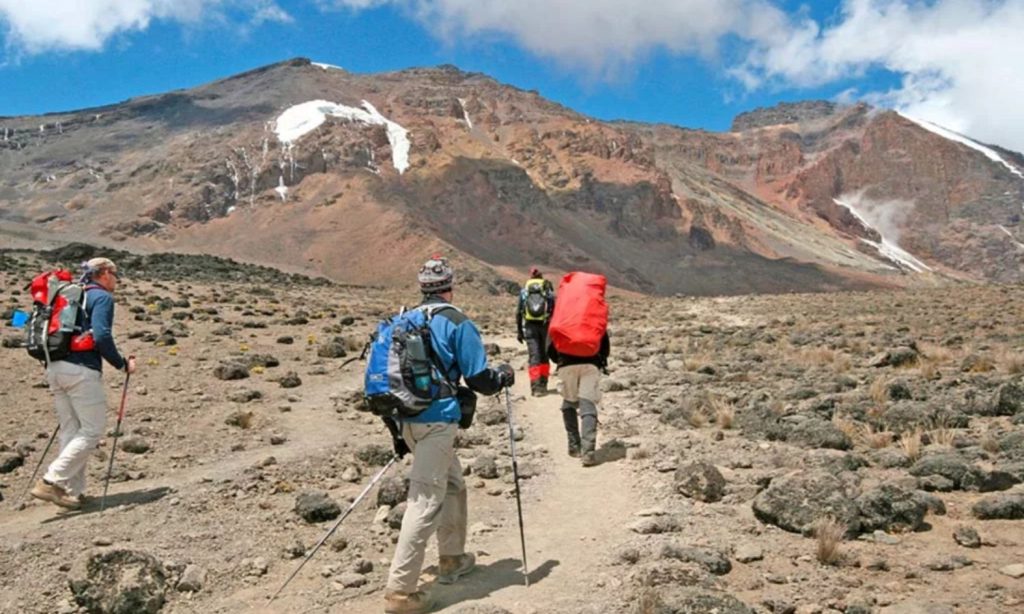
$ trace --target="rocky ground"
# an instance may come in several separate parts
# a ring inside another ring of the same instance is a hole
[[[697,299],[611,298],[613,354],[602,401],[599,466],[585,470],[565,454],[557,395],[532,399],[523,380],[512,391],[531,584],[523,583],[504,398],[482,400],[476,424],[460,436],[459,446],[470,489],[470,543],[482,568],[452,587],[438,587],[439,611],[487,613],[823,612],[879,613],[1013,612],[1024,608],[1024,287],[965,286],[932,290]],[[341,364],[358,352],[377,319],[416,294],[336,285],[210,259],[152,256],[134,261],[119,292],[116,332],[123,350],[138,355],[140,368],[129,384],[125,436],[119,439],[107,511],[93,501],[74,514],[21,498],[55,423],[40,367],[16,346],[17,332],[4,325],[0,420],[0,612],[380,612],[383,585],[400,517],[407,460],[391,471],[274,603],[266,601],[389,457],[388,438],[377,420],[360,410],[361,363]],[[514,299],[474,287],[455,298],[479,324],[494,361],[510,361],[525,381],[526,353],[512,336]],[[45,265],[37,253],[0,254],[0,313],[26,305],[25,283]],[[113,437],[106,438],[90,467],[90,495],[99,495]],[[124,379],[107,371],[111,408],[115,407]]]

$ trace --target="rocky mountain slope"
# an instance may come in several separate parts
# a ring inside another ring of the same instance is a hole
[[[617,286],[652,293],[712,294],[933,284],[945,279],[1020,281],[1024,275],[1024,232],[1020,223],[1024,198],[1024,157],[971,143],[890,112],[820,103],[786,105],[739,116],[731,133],[715,134],[672,127],[597,121],[485,76],[443,67],[364,76],[297,58],[189,90],[135,99],[107,107],[35,117],[0,118],[0,236],[14,245],[81,239],[123,243],[134,249],[213,253],[357,283],[396,284],[427,251],[459,253],[465,271],[486,276],[512,275],[533,263],[556,271],[583,268],[606,273]]]

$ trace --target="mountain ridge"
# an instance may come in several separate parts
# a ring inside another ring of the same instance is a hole
[[[0,119],[1,224],[21,223],[53,233],[72,231],[139,249],[189,249],[301,268],[350,283],[397,283],[426,249],[461,255],[474,268],[516,274],[534,263],[557,272],[583,267],[602,272],[623,288],[652,293],[726,294],[942,283],[946,280],[1013,281],[1021,279],[1019,203],[1024,201],[1024,185],[964,146],[946,141],[889,112],[865,106],[808,101],[746,112],[733,122],[744,129],[718,133],[661,124],[593,119],[525,90],[447,65],[362,75],[295,57],[188,89],[134,98],[119,104],[60,114]],[[287,108],[315,99],[329,100],[354,119],[369,100],[382,123],[324,116],[316,127],[290,143],[280,143],[273,124]],[[391,124],[409,134],[408,170],[401,172],[392,166]],[[921,275],[892,260],[880,246],[900,243],[930,269]],[[857,213],[836,204],[837,199],[865,210]],[[879,209],[878,229],[867,223]],[[1003,158],[1012,169],[1020,155]]]

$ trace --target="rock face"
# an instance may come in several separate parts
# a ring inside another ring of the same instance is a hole
[[[168,586],[168,575],[160,562],[153,556],[140,551],[113,549],[90,554],[73,568],[69,581],[70,588],[76,603],[92,614],[155,614],[163,607]]]
[[[800,470],[772,480],[767,489],[758,494],[753,501],[753,510],[756,517],[762,521],[792,532],[810,534],[818,521],[826,517],[834,518],[847,527],[848,534],[855,535],[860,527],[859,510],[846,484],[835,476],[825,470]]]

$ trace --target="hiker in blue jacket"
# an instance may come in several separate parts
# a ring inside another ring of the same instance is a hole
[[[86,482],[86,468],[89,458],[105,432],[107,404],[102,378],[103,360],[116,369],[132,373],[135,369],[135,360],[120,355],[113,338],[114,303],[113,295],[118,283],[117,266],[108,258],[93,258],[84,265],[85,294],[84,308],[79,314],[82,333],[92,338],[92,348],[71,352],[65,359],[49,363],[46,374],[50,389],[54,395],[56,412],[59,420],[60,454],[49,466],[43,478],[30,490],[33,497],[70,509],[80,509]]]
[[[476,393],[491,395],[514,383],[514,370],[505,363],[493,369],[488,367],[486,353],[478,330],[469,318],[451,304],[454,279],[454,272],[445,258],[434,256],[419,270],[418,281],[423,297],[421,307],[436,305],[429,327],[435,357],[453,385],[464,379],[469,388],[460,387],[459,394],[434,400],[428,408],[414,417],[404,418],[398,423],[385,419],[392,432],[396,454],[402,456],[411,451],[415,457],[409,476],[410,483],[406,510],[385,591],[385,612],[392,614],[417,614],[430,610],[431,599],[417,587],[428,539],[436,530],[440,557],[437,581],[442,584],[451,584],[475,567],[475,556],[465,551],[467,527],[467,494],[460,463],[454,449],[454,441],[460,424],[468,426]]]

